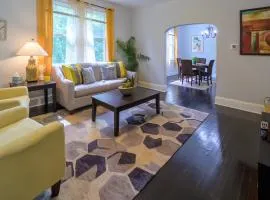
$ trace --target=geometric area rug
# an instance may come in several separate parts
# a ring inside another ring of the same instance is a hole
[[[75,114],[71,115],[65,110],[61,110],[56,113],[51,113],[35,117],[33,119],[44,125],[54,121],[58,121],[64,124],[65,128],[66,158],[66,172],[62,182],[59,196],[55,199],[62,200],[132,200],[146,185],[184,143],[191,137],[193,133],[207,117],[209,114],[198,111],[174,105],[169,105],[161,101],[161,115],[156,115],[155,102],[149,102],[120,113],[120,136],[115,138],[113,135],[113,113],[102,107],[98,107],[97,112],[97,119],[95,123],[91,121],[91,109],[87,108]]]

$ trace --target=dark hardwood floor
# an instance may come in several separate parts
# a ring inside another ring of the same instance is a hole
[[[259,127],[260,116],[253,114],[222,107],[218,107],[214,105],[215,91],[215,86],[207,91],[203,91],[175,86],[169,86],[167,93],[163,95],[163,99],[167,102],[210,113],[207,119],[187,142],[169,161],[158,173],[153,179],[136,198],[136,200],[220,200],[257,200],[257,175],[256,164],[258,159]]]

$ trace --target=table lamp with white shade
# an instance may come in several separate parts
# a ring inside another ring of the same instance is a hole
[[[31,42],[26,42],[22,47],[17,53],[18,56],[30,56],[29,61],[28,59],[28,64],[26,67],[26,81],[29,82],[33,82],[38,80],[38,68],[36,60],[34,57],[35,56],[48,56],[47,52],[46,52],[33,38]]]

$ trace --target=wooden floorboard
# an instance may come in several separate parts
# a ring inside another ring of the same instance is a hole
[[[258,154],[258,145],[259,137],[258,132],[260,117],[257,115],[222,107],[216,107],[214,103],[215,91],[215,86],[209,90],[203,91],[175,86],[169,86],[167,93],[163,95],[163,99],[167,102],[210,113],[207,119],[195,133],[192,137],[169,161],[160,171],[157,175],[136,198],[138,200],[148,200],[152,199],[157,200],[181,200],[257,200],[257,173],[256,166]]]

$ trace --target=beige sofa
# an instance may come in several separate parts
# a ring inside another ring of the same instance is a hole
[[[64,107],[69,111],[73,111],[76,109],[86,106],[91,105],[92,101],[91,96],[100,93],[116,89],[127,79],[125,78],[121,78],[114,80],[102,80],[101,73],[101,67],[107,67],[109,63],[89,63],[85,64],[81,64],[82,67],[91,67],[93,70],[95,75],[96,81],[95,83],[84,85],[86,84],[79,85],[75,85],[70,81],[66,79],[63,74],[61,65],[57,65],[53,66],[52,73],[52,79],[56,82],[57,92],[57,102]],[[136,72],[132,72],[128,71],[128,77],[130,78],[133,76],[136,80]]]

